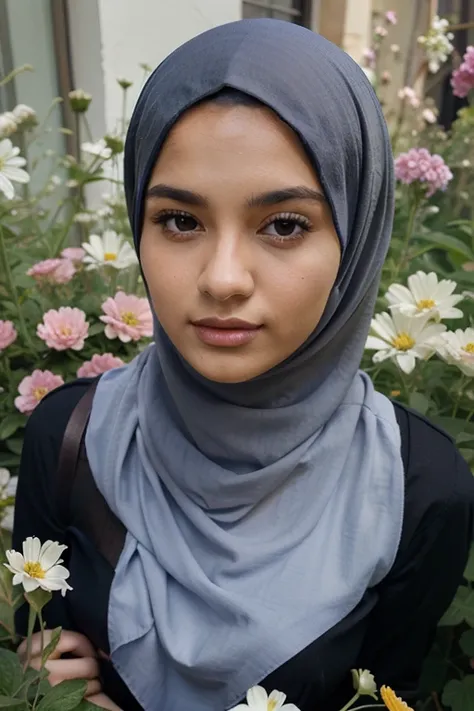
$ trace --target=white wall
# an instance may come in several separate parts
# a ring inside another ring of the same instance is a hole
[[[139,64],[146,63],[155,67],[173,50],[188,39],[214,26],[241,19],[241,0],[69,0],[71,42],[76,86],[92,93],[94,98],[90,116],[94,138],[99,138],[107,131],[113,131],[121,114],[122,92],[116,81],[117,77],[123,77],[135,82],[129,91],[129,113],[142,85],[144,73]]]

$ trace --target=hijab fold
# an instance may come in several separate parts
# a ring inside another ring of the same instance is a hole
[[[143,198],[151,171],[170,128],[189,107],[228,86],[252,95],[274,110],[297,133],[310,157],[331,207],[342,250],[341,267],[321,322],[295,354],[268,372],[246,383],[226,384],[207,381],[185,362],[156,320],[154,343],[125,367],[105,373],[98,384],[86,438],[87,455],[97,486],[128,532],[111,588],[108,625],[112,662],[145,711],[225,711],[240,701],[249,689],[343,619],[360,601],[367,588],[378,584],[390,570],[398,548],[403,516],[403,472],[398,428],[392,404],[373,389],[372,382],[359,368],[392,227],[393,177],[390,143],[379,103],[362,70],[341,49],[303,27],[273,20],[250,20],[217,27],[189,41],[166,59],[148,79],[133,113],[125,150],[125,185],[128,209],[138,254],[143,215]]]

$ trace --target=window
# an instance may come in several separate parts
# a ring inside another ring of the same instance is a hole
[[[310,20],[311,0],[244,0],[243,5],[243,18],[271,18],[288,21],[309,27]]]

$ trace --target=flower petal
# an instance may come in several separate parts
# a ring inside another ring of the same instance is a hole
[[[41,548],[41,544],[40,540],[36,537],[28,537],[23,544],[23,555],[26,562],[36,562],[39,560],[39,556]]]
[[[365,349],[370,350],[385,350],[390,347],[387,342],[377,337],[373,336],[368,336],[365,346]]]
[[[263,687],[259,686],[254,686],[248,690],[247,695],[247,702],[250,707],[256,711],[267,711],[268,703],[268,696],[266,691]]]
[[[10,200],[13,199],[15,192],[12,184],[4,174],[0,170],[0,191],[4,193],[5,197]]]
[[[7,550],[6,555],[8,562],[10,566],[10,570],[15,573],[18,572],[23,574],[25,561],[23,555],[17,551],[11,550]]]
[[[408,353],[404,354],[397,354],[395,358],[401,370],[407,374],[411,373],[415,367],[416,363],[415,357],[411,354]]]
[[[68,547],[53,541],[48,541],[43,544],[40,552],[39,561],[43,570],[47,571],[57,564],[61,555]]]
[[[23,586],[26,592],[32,592],[37,589],[40,585],[40,581],[38,579],[29,577],[29,576],[24,575],[22,580]]]

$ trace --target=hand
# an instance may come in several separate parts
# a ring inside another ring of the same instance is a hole
[[[102,708],[112,711],[121,711],[118,706],[101,691],[101,685],[99,679],[99,665],[96,651],[88,639],[83,635],[70,631],[62,631],[57,647],[48,660],[45,666],[49,673],[48,681],[53,686],[65,680],[78,679],[83,679],[87,681],[86,699]],[[32,638],[30,666],[39,671],[41,665],[41,633],[35,633]],[[18,647],[18,654],[23,664],[27,662],[27,644],[26,640]],[[51,630],[45,630],[43,638],[44,647],[51,641]],[[61,659],[62,654],[67,654],[75,655],[75,659]]]

